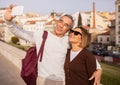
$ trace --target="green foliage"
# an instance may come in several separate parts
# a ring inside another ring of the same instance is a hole
[[[114,64],[106,63],[100,63],[102,67],[103,71],[101,82],[103,85],[120,85],[120,66]]]
[[[32,46],[24,46],[17,44],[16,44],[12,42],[7,43],[17,48],[21,49],[25,51],[26,51]]]
[[[17,44],[19,41],[18,37],[14,36],[11,38],[11,41],[15,44]]]
[[[78,22],[77,26],[82,26],[82,21],[81,14],[79,12],[78,18]]]

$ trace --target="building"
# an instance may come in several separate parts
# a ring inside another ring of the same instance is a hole
[[[116,34],[116,39],[115,37],[116,41],[116,45],[120,45],[120,0],[116,0],[115,5],[116,17],[116,29],[115,34],[116,32],[115,36]]]
[[[6,8],[0,8],[0,40],[4,40],[5,33],[4,35],[5,31],[5,26],[6,28],[5,23],[3,16]]]

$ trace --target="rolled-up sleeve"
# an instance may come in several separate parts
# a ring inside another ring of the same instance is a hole
[[[7,20],[6,22],[8,29],[9,27],[10,32],[11,32],[18,37],[22,39],[30,42],[34,44],[35,44],[34,36],[32,35],[34,35],[33,32],[29,31],[26,31],[24,30],[20,27],[16,25],[14,21],[8,22]]]

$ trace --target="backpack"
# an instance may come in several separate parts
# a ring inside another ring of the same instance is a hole
[[[22,59],[22,63],[21,76],[23,80],[24,80],[27,85],[36,85],[36,81],[38,73],[37,70],[38,70],[37,67],[37,63],[40,55],[40,61],[42,61],[42,56],[44,48],[44,46],[47,36],[48,32],[46,31],[44,31],[43,35],[42,38],[43,36],[43,41],[42,41],[40,49],[38,54],[37,56],[37,51],[35,45],[34,47],[30,47],[27,51],[24,59]]]

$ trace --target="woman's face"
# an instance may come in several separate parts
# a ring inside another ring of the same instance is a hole
[[[72,44],[76,44],[80,45],[82,41],[82,32],[80,28],[76,28],[72,30],[71,29],[69,36],[69,42]]]

